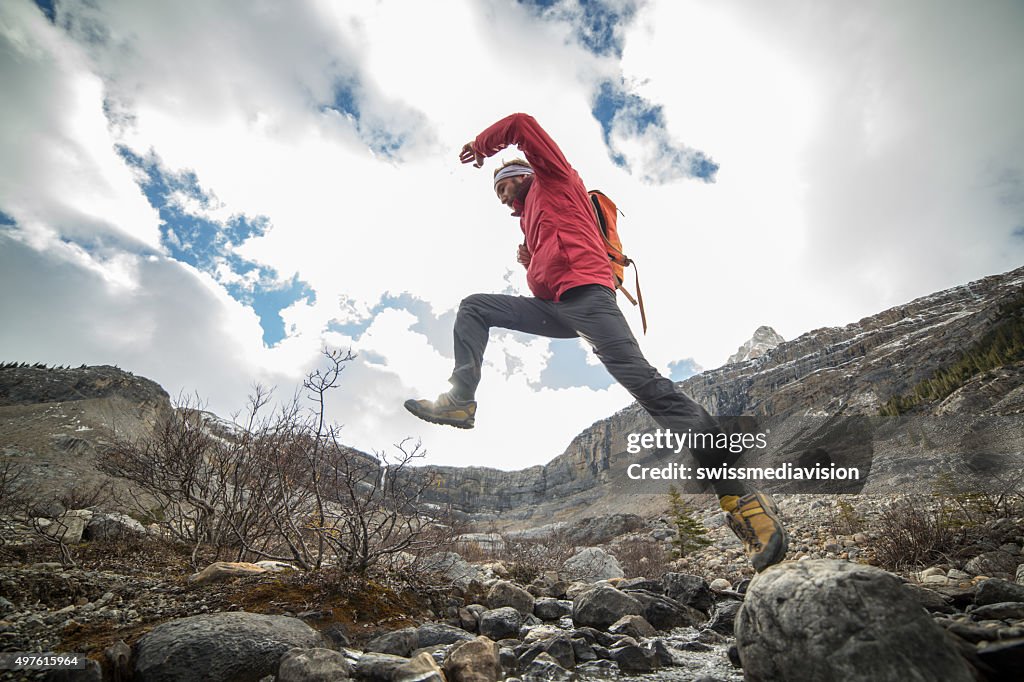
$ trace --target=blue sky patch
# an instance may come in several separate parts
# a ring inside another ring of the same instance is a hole
[[[351,121],[360,138],[374,153],[390,159],[397,158],[406,140],[409,131],[394,131],[380,125],[373,125],[362,113],[360,107],[361,92],[358,81],[353,79],[340,81],[335,84],[332,102],[321,107],[323,111],[334,111]]]
[[[234,299],[253,308],[260,320],[265,345],[273,346],[288,336],[280,311],[299,301],[315,302],[315,292],[295,274],[285,281],[275,270],[238,256],[236,249],[247,240],[264,235],[270,227],[267,217],[236,215],[222,223],[191,213],[178,202],[181,197],[193,201],[202,209],[213,208],[217,199],[203,190],[195,174],[189,170],[176,173],[165,171],[155,158],[144,158],[121,145],[117,151],[129,165],[144,172],[145,178],[140,185],[148,201],[160,214],[161,243],[171,257],[210,275],[220,282]]]
[[[375,318],[386,309],[404,310],[416,317],[417,322],[410,327],[410,331],[422,334],[426,337],[431,347],[444,357],[454,359],[452,336],[452,330],[454,326],[456,310],[449,310],[438,317],[429,303],[407,292],[396,295],[386,292],[370,311],[367,318],[343,323],[335,320],[328,325],[328,330],[346,335],[357,342],[372,324]]]
[[[598,56],[613,56],[618,58],[622,57],[623,47],[621,29],[631,21],[636,14],[637,2],[607,2],[600,0],[519,0],[520,4],[530,8],[537,16],[549,20],[566,21],[573,26],[575,36],[581,45]]]
[[[587,387],[594,390],[605,390],[615,381],[602,365],[592,365],[587,363],[588,352],[582,347],[577,339],[552,339],[550,347],[551,355],[537,382],[530,385],[536,389],[543,387],[553,389],[577,387]]]
[[[0,211],[0,226],[12,226],[17,224],[14,218],[9,215],[1,210]]]
[[[54,0],[35,0],[35,4],[44,14],[50,23],[55,23],[55,7]]]
[[[703,368],[699,365],[691,358],[684,359],[670,362],[668,366],[669,370],[669,378],[675,382],[679,382],[702,372]]]
[[[648,170],[641,179],[660,184],[683,178],[694,178],[713,183],[720,166],[700,151],[691,148],[671,138],[667,130],[663,108],[627,90],[622,83],[606,80],[601,83],[596,93],[592,107],[592,115],[601,124],[603,138],[613,162],[631,173],[636,163],[617,150],[612,135],[636,138],[644,138],[655,143],[654,159],[645,159],[646,165],[658,170]]]
[[[1015,229],[1011,233],[1013,237],[1020,238],[1024,239],[1024,225],[1019,226]]]

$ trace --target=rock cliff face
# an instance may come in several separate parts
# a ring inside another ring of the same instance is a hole
[[[818,329],[772,348],[759,357],[703,372],[678,385],[714,415],[754,415],[762,427],[771,426],[797,444],[808,431],[809,420],[818,434],[823,423],[833,429],[836,421],[863,415],[874,418],[889,398],[910,392],[920,382],[956,362],[964,352],[980,341],[1011,305],[1018,306],[1024,291],[1023,268],[914,300],[844,327]],[[629,463],[643,462],[642,455],[627,455],[627,435],[658,428],[636,403],[577,435],[563,453],[544,466],[513,472],[484,469],[428,468],[438,476],[435,501],[450,502],[468,512],[500,511],[506,517],[558,519],[567,509],[587,507],[615,496],[652,491],[637,485],[634,489],[622,474]],[[1003,436],[996,451],[1024,452],[1024,363],[1017,362],[974,377],[938,405],[928,405],[925,414],[996,419],[994,428]],[[898,490],[912,479],[911,465],[935,473],[941,463],[936,452],[921,454],[920,445],[903,447],[906,425],[899,424],[896,434],[874,452],[879,491]],[[959,438],[977,428],[973,422],[956,426]]]

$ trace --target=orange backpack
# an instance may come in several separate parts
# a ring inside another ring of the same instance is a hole
[[[589,190],[589,194],[596,220],[605,243],[615,278],[617,287],[634,306],[639,306],[643,330],[646,335],[647,321],[638,276],[638,270],[634,261],[626,256],[622,249],[622,244],[617,229],[617,217],[621,213],[613,201],[599,190]],[[634,266],[636,296],[635,299],[623,285],[625,270],[630,265]]]

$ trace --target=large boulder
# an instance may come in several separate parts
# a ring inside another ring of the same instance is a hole
[[[678,627],[688,627],[697,625],[707,620],[707,616],[702,612],[663,595],[655,594],[640,590],[632,590],[625,593],[637,600],[642,606],[642,615],[651,625],[660,630],[668,630]]]
[[[588,547],[575,554],[564,563],[561,570],[562,574],[571,579],[589,583],[610,579],[624,577],[624,572],[615,557],[609,554],[602,549],[595,547]]]
[[[898,578],[877,568],[838,560],[811,560],[774,566],[754,578],[748,589],[746,599],[735,620],[737,644],[746,682],[780,682],[816,679],[850,682],[915,681],[970,682],[974,679],[969,668],[942,630],[903,588]]]
[[[995,578],[990,578],[979,582],[975,597],[975,604],[979,606],[1004,602],[1019,602],[1024,601],[1024,586],[1006,580]]]
[[[111,513],[97,513],[92,516],[83,532],[82,539],[89,541],[111,538],[117,539],[129,536],[141,536],[147,532],[145,526],[135,519],[123,513],[109,512]]]
[[[572,616],[573,621],[577,627],[583,626],[601,629],[606,629],[624,616],[631,615],[643,615],[644,611],[640,602],[633,597],[608,585],[598,585],[577,596],[573,601]]]
[[[486,597],[486,604],[491,610],[503,607],[512,607],[524,615],[532,614],[534,610],[535,598],[530,592],[508,581],[498,581],[491,588]]]
[[[209,565],[201,571],[188,577],[188,581],[197,584],[207,584],[226,581],[236,578],[267,573],[267,569],[256,564],[245,562],[227,562],[219,561]]]
[[[170,621],[157,626],[138,641],[134,665],[136,682],[222,682],[226,680],[258,680],[265,676],[276,674],[281,657],[292,648],[311,649],[325,646],[321,636],[303,621],[294,618],[239,612],[229,612],[193,616]]]
[[[661,580],[664,588],[664,594],[672,599],[696,609],[706,614],[710,614],[714,604],[714,595],[708,583],[703,577],[687,574],[671,572],[663,575]]]
[[[44,533],[66,544],[76,544],[82,541],[84,531],[93,517],[93,511],[85,509],[66,511],[52,523],[45,528]]]
[[[498,644],[487,637],[481,636],[470,641],[458,645],[452,649],[444,663],[444,667],[450,682],[496,682],[501,676],[502,672],[499,655],[499,649]]]
[[[996,550],[978,555],[966,563],[965,567],[967,571],[976,575],[993,576],[1002,578],[1015,579],[1016,570],[1021,554],[1000,550]]]
[[[459,587],[466,588],[475,581],[483,581],[486,577],[484,572],[479,568],[469,563],[458,554],[453,552],[441,552],[429,556],[421,560],[420,569],[428,573],[435,573]]]
[[[503,607],[486,611],[480,616],[479,625],[480,634],[494,641],[517,637],[523,622],[523,613],[512,607]]]

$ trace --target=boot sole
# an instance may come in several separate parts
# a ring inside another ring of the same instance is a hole
[[[779,517],[778,507],[773,497],[767,494],[759,494],[759,500],[765,512],[774,522],[780,531],[769,539],[767,544],[757,556],[749,558],[757,574],[772,566],[783,561],[788,551],[789,537],[784,525]],[[740,522],[733,519],[731,515],[727,515],[727,524],[738,537],[737,526]]]
[[[474,421],[459,420],[440,417],[434,415],[430,413],[421,411],[418,404],[415,400],[409,400],[404,403],[404,407],[412,414],[418,418],[433,424],[450,426],[456,428],[467,430],[474,428]]]

